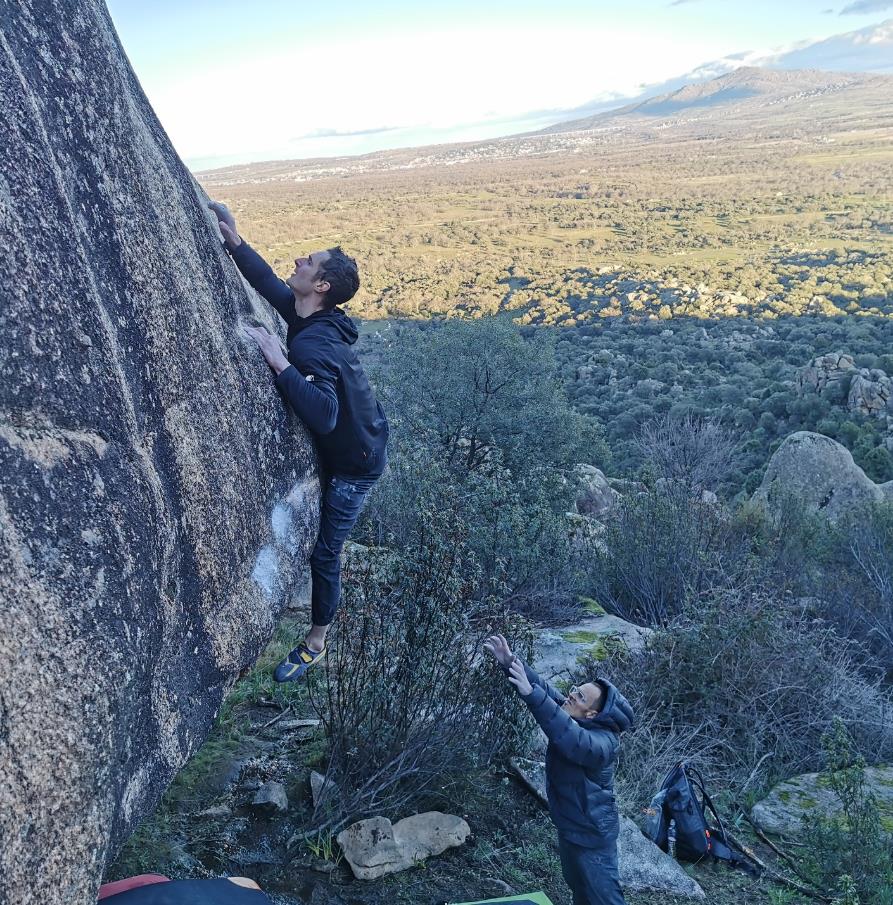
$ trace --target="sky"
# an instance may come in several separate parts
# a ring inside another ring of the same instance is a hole
[[[249,161],[345,155],[449,141],[476,140],[538,128],[604,105],[612,106],[715,61],[732,59],[731,66],[793,52],[810,61],[805,46],[887,21],[893,49],[893,1],[873,0],[632,0],[427,0],[334,1],[312,4],[294,0],[106,0],[119,36],[143,87],[181,157],[195,170]]]

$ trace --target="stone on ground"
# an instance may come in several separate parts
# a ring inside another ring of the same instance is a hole
[[[309,779],[312,799],[314,807],[318,807],[324,799],[330,796],[336,796],[340,795],[340,791],[334,780],[330,779],[327,781],[325,776],[317,771],[311,771]]]
[[[804,827],[804,817],[820,816],[833,818],[841,812],[841,803],[822,775],[817,773],[806,773],[777,784],[764,799],[752,808],[751,816],[755,823],[766,833],[795,837],[803,833]],[[865,768],[865,788],[873,793],[880,809],[882,822],[889,828],[893,830],[893,764]]]
[[[464,843],[470,834],[470,826],[461,818],[439,812],[427,812],[405,818],[394,824],[386,817],[373,817],[354,824],[338,834],[337,840],[354,874],[358,879],[369,880],[408,869],[422,861]]]
[[[252,808],[257,812],[271,816],[281,815],[287,813],[289,806],[287,794],[283,785],[275,781],[268,781],[258,789],[252,801]]]

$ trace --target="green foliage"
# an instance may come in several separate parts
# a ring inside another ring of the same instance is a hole
[[[395,409],[392,464],[369,504],[361,529],[365,541],[399,548],[417,534],[418,499],[428,499],[434,508],[455,510],[467,529],[467,537],[488,594],[509,602],[513,609],[536,618],[551,620],[578,611],[578,596],[586,591],[594,541],[585,519],[575,523],[566,514],[574,509],[576,486],[562,471],[577,462],[605,461],[605,447],[592,420],[571,410],[554,375],[556,365],[549,345],[527,343],[511,323],[494,321],[464,322],[452,321],[424,330],[405,330],[382,363],[379,379]]]
[[[804,872],[819,889],[835,889],[840,892],[839,903],[865,905],[889,905],[893,900],[893,836],[884,830],[876,799],[865,784],[865,762],[841,719],[834,718],[830,730],[821,737],[827,763],[821,778],[834,793],[840,804],[840,812],[833,816],[814,814],[804,816],[805,838],[803,865]]]
[[[837,715],[863,747],[879,760],[893,753],[893,725],[890,693],[884,690],[877,675],[867,678],[864,651],[815,620],[810,612],[788,598],[761,591],[734,590],[691,600],[682,616],[652,636],[645,651],[608,664],[609,675],[626,694],[640,718],[636,729],[625,735],[619,776],[623,793],[631,807],[644,806],[653,793],[654,780],[682,757],[704,768],[715,783],[735,794],[761,760],[779,777],[818,768],[822,734]]]
[[[833,438],[849,449],[868,476],[879,483],[893,478],[893,462],[884,442],[887,435],[885,421],[848,411],[844,396],[846,380],[821,394],[800,395],[795,384],[797,372],[815,357],[833,351],[867,351],[878,361],[893,342],[893,320],[867,317],[801,318],[782,317],[769,322],[742,317],[720,318],[673,317],[671,336],[658,322],[619,319],[555,331],[557,352],[571,403],[603,425],[611,451],[614,473],[634,476],[644,463],[644,453],[636,441],[642,425],[666,412],[712,414],[737,435],[737,465],[713,488],[726,497],[755,491],[769,455],[783,438],[795,430],[817,431]]]
[[[427,325],[425,329],[404,330],[399,341],[390,346],[383,362],[379,383],[394,412],[397,449],[425,447],[458,473],[487,470],[498,463],[518,474],[540,463],[554,468],[568,467],[577,462],[604,463],[608,456],[601,429],[590,419],[569,407],[562,385],[555,377],[557,366],[552,345],[543,337],[526,341],[510,320],[490,319],[471,321],[452,319]]]
[[[313,857],[323,861],[329,862],[337,866],[343,860],[343,855],[337,844],[334,833],[326,831],[321,831],[305,839],[304,843],[307,849]]]

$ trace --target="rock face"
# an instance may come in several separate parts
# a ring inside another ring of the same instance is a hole
[[[847,379],[851,378],[856,369],[854,359],[850,355],[840,352],[833,352],[816,358],[808,365],[800,370],[797,375],[797,386],[801,394],[808,393],[821,393],[827,388],[843,387]]]
[[[201,192],[175,154],[129,67],[102,0],[74,4],[49,0],[0,0],[0,137],[4,158],[0,177],[0,595],[0,900],[94,902],[103,867],[205,737],[226,690],[242,667],[256,659],[306,562],[319,514],[313,447],[275,392],[266,365],[237,328],[243,314],[273,324],[261,301],[248,293],[224,253]]]
[[[848,396],[848,409],[877,418],[893,418],[893,379],[882,370],[874,369],[862,369],[852,379]]]
[[[807,511],[823,513],[832,523],[868,504],[893,499],[893,481],[878,485],[871,481],[855,463],[849,451],[833,439],[810,432],[798,432],[788,436],[771,458],[761,485],[753,496],[754,501],[765,505],[771,515],[777,514],[790,498],[798,501]]]
[[[764,832],[788,836],[797,836],[803,832],[803,817],[816,815],[833,817],[840,813],[841,808],[839,800],[817,773],[807,773],[777,784],[764,799],[753,807],[751,815],[754,821]],[[876,798],[884,825],[893,825],[893,765],[865,768],[865,787],[872,792]]]
[[[470,834],[470,827],[462,818],[437,812],[428,812],[407,817],[393,825],[386,817],[374,817],[355,823],[339,834],[337,840],[354,874],[358,879],[369,880],[408,869],[431,856],[440,854],[450,848],[463,844]]]
[[[853,357],[839,351],[816,358],[807,366],[799,371],[797,377],[797,386],[800,394],[829,392],[852,412],[880,419],[885,419],[889,428],[893,429],[893,378],[880,369],[857,368]]]

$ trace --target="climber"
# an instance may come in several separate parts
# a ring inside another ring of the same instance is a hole
[[[573,893],[573,905],[623,905],[624,900],[619,882],[617,844],[619,817],[613,794],[614,767],[620,747],[619,734],[632,726],[634,715],[629,703],[611,683],[603,679],[571,687],[566,697],[542,679],[513,652],[503,636],[498,634],[488,637],[483,646],[508,673],[508,680],[515,688],[548,738],[546,761],[547,796],[551,818],[557,829],[563,877]]]
[[[304,638],[275,669],[274,678],[278,682],[297,681],[325,655],[327,631],[334,618],[340,595],[340,556],[345,540],[359,517],[368,493],[387,465],[388,422],[353,349],[359,334],[353,322],[339,306],[353,297],[360,285],[356,262],[337,247],[296,258],[294,270],[285,282],[277,277],[269,265],[239,236],[233,215],[224,204],[211,201],[208,206],[217,217],[226,250],[250,285],[272,305],[287,326],[287,356],[277,338],[262,327],[242,328],[256,342],[275,375],[275,383],[317,440],[320,468],[325,474],[318,538],[310,557],[312,626]]]

